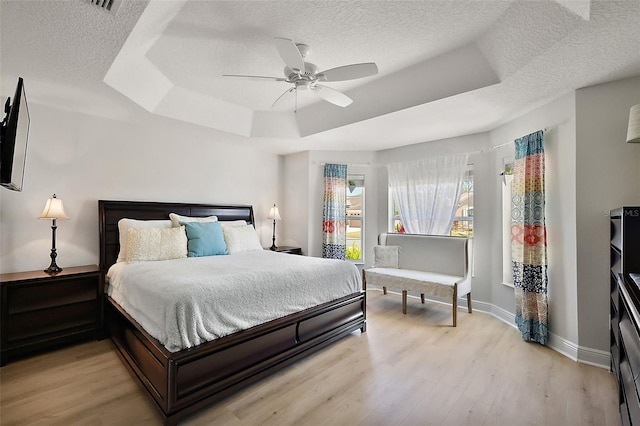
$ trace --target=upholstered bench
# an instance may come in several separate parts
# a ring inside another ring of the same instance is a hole
[[[363,270],[363,283],[382,288],[385,295],[388,288],[402,291],[402,310],[406,315],[408,291],[419,293],[423,304],[426,295],[441,298],[447,298],[452,301],[453,315],[453,327],[457,322],[457,298],[467,295],[468,312],[472,313],[471,300],[471,252],[468,239],[459,237],[382,233],[378,240],[379,245],[374,247],[374,267]]]

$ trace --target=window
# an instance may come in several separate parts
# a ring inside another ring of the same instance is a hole
[[[502,283],[513,288],[512,254],[511,253],[511,217],[512,195],[513,166],[514,158],[503,158],[503,164],[502,181],[501,185],[502,189]]]
[[[393,225],[393,231],[391,232],[400,233],[405,233],[405,230],[399,215],[397,207],[395,201],[392,201],[393,213],[392,217]],[[393,196],[391,196],[390,199],[393,200]]]
[[[451,236],[473,237],[473,200],[474,193],[473,189],[474,179],[472,165],[466,171],[461,186],[460,195],[456,212],[450,233]]]
[[[364,185],[364,175],[354,175],[347,175],[348,186],[347,191],[346,222],[346,258],[357,263],[362,263],[364,260],[364,254],[362,249],[364,245],[364,194],[365,190]]]
[[[473,188],[474,184],[473,166],[469,165],[463,178],[461,189],[455,216],[453,222],[449,235],[456,236],[473,237],[473,196],[474,192]],[[405,229],[399,216],[395,202],[392,201],[392,232],[400,233],[404,233]],[[389,198],[393,201],[393,195]]]

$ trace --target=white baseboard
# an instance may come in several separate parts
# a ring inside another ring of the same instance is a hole
[[[574,361],[606,369],[610,368],[610,352],[580,346],[549,331],[549,341],[547,345],[550,348]],[[486,302],[478,301],[472,299],[472,306],[473,310],[489,314],[502,321],[513,328],[517,328],[515,322],[515,314],[495,305]],[[457,301],[459,308],[467,308],[466,296]],[[432,302],[451,305],[450,303],[434,299],[428,299]],[[408,296],[419,300],[418,296],[408,295]],[[373,288],[368,290],[382,291],[381,289]],[[388,291],[389,293],[400,294],[394,291]]]
[[[609,369],[611,368],[611,356],[610,352],[589,348],[578,346],[578,362],[602,368]]]

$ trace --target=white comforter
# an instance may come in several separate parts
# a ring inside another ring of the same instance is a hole
[[[169,351],[173,352],[209,341],[357,292],[361,291],[361,277],[355,265],[346,261],[315,258],[261,250],[228,255],[133,263],[118,262],[109,269],[107,294],[127,312],[152,336],[159,340]]]

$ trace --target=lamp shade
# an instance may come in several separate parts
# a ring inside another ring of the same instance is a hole
[[[45,207],[39,217],[41,219],[68,219],[63,206],[62,200],[57,198],[55,194],[53,194],[52,197],[47,200]]]
[[[626,139],[627,143],[640,143],[640,103],[631,107],[630,112],[628,126],[627,137]]]
[[[277,220],[281,220],[281,217],[279,213],[278,207],[274,204],[274,205],[270,210],[268,215],[268,219]]]

